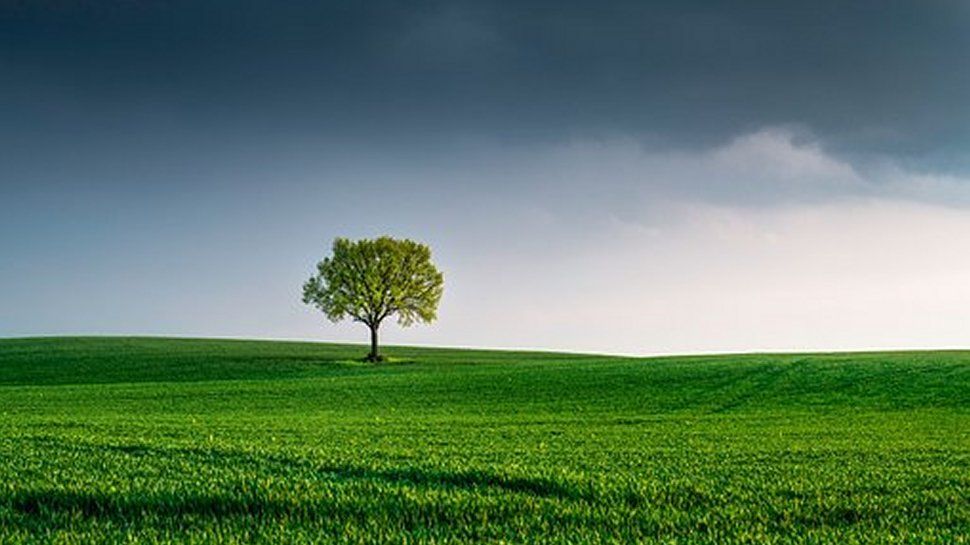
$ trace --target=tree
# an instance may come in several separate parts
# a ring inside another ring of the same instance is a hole
[[[371,350],[366,359],[373,362],[382,361],[378,345],[378,331],[383,320],[395,315],[398,323],[406,327],[416,322],[431,323],[436,317],[436,310],[443,291],[443,276],[431,261],[431,252],[428,246],[406,239],[398,239],[385,236],[378,238],[353,241],[345,238],[336,238],[333,242],[331,255],[318,263],[317,272],[303,285],[303,302],[319,309],[334,323],[349,317],[368,326],[371,336]]]

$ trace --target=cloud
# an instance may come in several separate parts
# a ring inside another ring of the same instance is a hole
[[[850,201],[911,201],[953,206],[970,205],[970,179],[952,175],[925,173],[908,170],[888,158],[883,158],[874,166],[858,167],[848,160],[828,152],[823,142],[806,132],[782,127],[768,127],[751,133],[738,135],[725,143],[707,150],[660,152],[646,149],[633,140],[589,141],[549,148],[530,157],[512,161],[514,173],[509,183],[521,187],[533,187],[537,193],[533,198],[569,217],[609,213],[624,221],[640,219],[647,223],[670,216],[671,210],[694,204],[747,208],[766,208]]]
[[[837,187],[853,188],[861,182],[858,175],[851,166],[827,155],[818,143],[805,137],[799,142],[794,131],[778,128],[766,128],[757,132],[736,137],[726,145],[714,150],[709,156],[710,167],[717,168],[747,176],[753,176],[779,184],[789,184],[808,187],[833,184]]]
[[[0,59],[8,84],[0,88],[0,112],[5,120],[0,140],[21,141],[25,134],[37,133],[34,150],[50,149],[52,135],[64,134],[62,146],[73,147],[78,128],[86,126],[86,138],[111,140],[116,135],[204,131],[215,141],[228,139],[264,143],[268,134],[327,135],[368,145],[379,139],[425,149],[468,135],[530,143],[608,137],[653,138],[665,146],[699,149],[755,127],[792,123],[809,128],[840,152],[900,155],[938,167],[943,163],[968,172],[970,68],[970,10],[957,2],[859,2],[850,8],[839,2],[610,2],[607,7],[566,0],[545,6],[505,0],[334,3],[305,0],[244,2],[171,0],[164,2],[0,2]],[[163,118],[167,128],[150,120]]]

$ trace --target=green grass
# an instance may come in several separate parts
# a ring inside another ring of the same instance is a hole
[[[642,359],[540,353],[404,348],[389,349],[396,362],[373,366],[356,361],[365,350],[357,346],[303,343],[125,338],[0,339],[0,542],[345,543],[969,543],[970,536],[970,352],[947,352],[681,357]]]

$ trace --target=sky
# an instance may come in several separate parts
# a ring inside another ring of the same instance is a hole
[[[446,280],[437,323],[403,329],[392,323],[381,332],[386,343],[531,348],[630,354],[970,347],[970,4],[958,1],[761,2],[391,1],[12,0],[0,3],[0,336],[87,334],[284,338],[365,342],[366,330],[357,323],[332,324],[300,301],[301,286],[336,237],[404,236],[429,243]]]

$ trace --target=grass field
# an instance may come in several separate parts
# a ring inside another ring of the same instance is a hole
[[[641,359],[538,353],[401,348],[387,350],[397,361],[375,366],[356,362],[362,347],[306,343],[108,338],[0,340],[0,543],[36,542],[333,543],[970,543],[970,352],[718,356]]]

